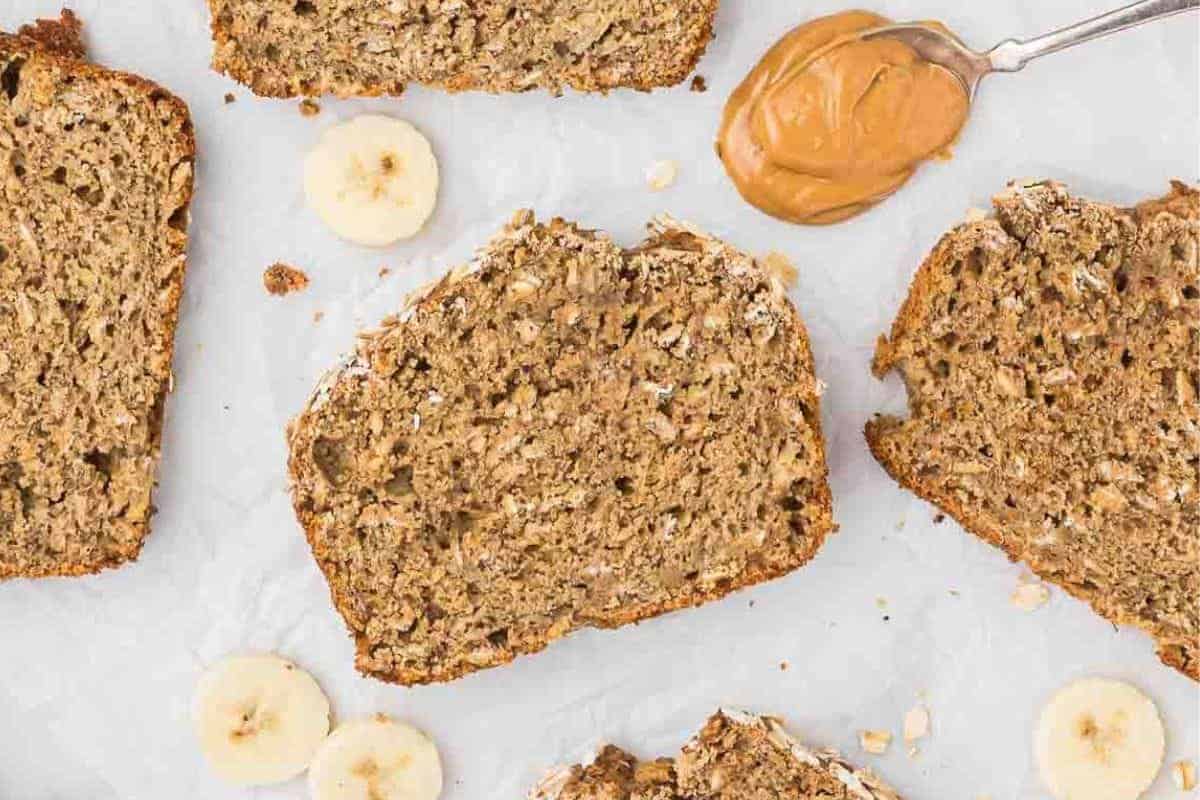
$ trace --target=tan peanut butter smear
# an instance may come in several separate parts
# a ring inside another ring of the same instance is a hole
[[[855,216],[887,197],[905,183],[923,161],[946,152],[966,121],[970,102],[961,80],[948,69],[922,60],[909,45],[890,38],[862,39],[863,32],[891,24],[889,19],[865,11],[849,11],[817,19],[793,30],[772,47],[731,96],[726,106],[717,142],[718,153],[740,193],[750,203],[775,217],[803,224],[829,224]]]

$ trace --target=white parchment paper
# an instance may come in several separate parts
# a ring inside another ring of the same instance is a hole
[[[1200,178],[1200,16],[1179,18],[1049,57],[1021,74],[988,79],[953,161],[931,165],[883,207],[836,228],[797,228],[766,217],[741,202],[713,154],[712,139],[726,95],[777,36],[804,19],[845,8],[832,0],[724,0],[713,45],[699,67],[710,88],[594,97],[444,95],[414,87],[401,99],[323,102],[319,117],[303,118],[295,101],[265,101],[209,70],[208,13],[202,0],[74,0],[96,60],[154,78],[189,101],[201,147],[191,252],[152,534],[139,563],[91,578],[0,583],[0,798],[108,799],[306,798],[303,781],[254,792],[225,787],[209,774],[195,746],[188,708],[197,674],[211,661],[233,651],[277,650],[313,671],[341,717],[383,710],[427,729],[445,754],[448,800],[520,797],[545,769],[609,739],[647,756],[673,753],[715,708],[724,703],[782,714],[805,740],[841,750],[877,770],[912,800],[1042,798],[1029,747],[1035,713],[1054,689],[1078,676],[1100,674],[1131,680],[1155,698],[1169,727],[1169,760],[1198,756],[1198,686],[1159,664],[1145,634],[1117,629],[1056,589],[1039,611],[1018,611],[1007,600],[1023,570],[895,486],[871,460],[859,431],[872,412],[904,407],[899,382],[877,383],[867,371],[874,340],[890,323],[913,271],[941,233],[1014,177],[1053,177],[1097,198],[1129,203],[1166,189],[1168,178]],[[352,646],[287,503],[283,427],[356,331],[396,309],[404,292],[459,262],[521,206],[581,220],[631,245],[652,213],[666,210],[752,251],[783,250],[801,270],[795,299],[811,331],[820,374],[830,385],[823,407],[837,516],[842,527],[809,566],[791,576],[709,605],[617,631],[579,633],[538,655],[443,686],[403,689],[360,677],[352,669]],[[376,252],[338,242],[304,206],[300,161],[323,127],[368,110],[403,116],[429,135],[443,166],[440,205],[426,232],[410,242]],[[876,9],[899,19],[941,19],[977,47],[1045,30],[1106,10],[1111,0],[890,0]],[[921,698],[932,712],[932,733],[914,759],[898,743],[882,758],[858,751],[856,730],[888,727],[899,737],[902,715]],[[281,299],[265,295],[260,273],[277,259],[305,268],[314,281],[308,292]],[[2,0],[0,28],[57,12],[60,0]],[[658,158],[679,161],[680,180],[665,193],[648,192],[643,173]],[[1149,796],[1177,797],[1165,772]]]

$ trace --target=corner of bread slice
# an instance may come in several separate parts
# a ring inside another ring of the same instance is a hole
[[[19,28],[17,35],[36,43],[48,51],[63,56],[85,61],[87,57],[86,47],[82,37],[82,21],[69,9],[62,9],[59,19],[38,19]]]
[[[528,800],[681,800],[676,793],[673,763],[669,758],[644,762],[617,746],[607,744],[600,747],[590,762],[584,765],[564,766],[550,769],[527,795]]]
[[[816,750],[806,745],[786,729],[779,718],[736,709],[721,709],[709,719],[700,732],[685,745],[677,762],[678,780],[683,794],[690,797],[689,788],[711,787],[714,778],[730,781],[762,780],[765,786],[801,786],[830,792],[839,791],[852,800],[900,800],[898,793],[868,770],[854,767],[832,749]],[[777,800],[806,800],[811,794],[781,794]],[[718,762],[721,766],[721,779],[712,773]]]

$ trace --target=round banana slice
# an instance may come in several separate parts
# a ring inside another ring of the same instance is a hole
[[[438,165],[428,140],[408,122],[385,116],[364,115],[327,129],[306,159],[304,169],[304,187],[309,204],[336,234],[355,243],[371,246],[384,246],[416,234],[428,219],[435,207],[439,183]]]
[[[1037,724],[1034,740],[1035,757],[1044,780],[1056,800],[1136,800],[1153,782],[1163,763],[1165,748],[1164,728],[1157,709],[1149,698],[1132,686],[1111,679],[1089,678],[1074,682],[1059,690],[1044,708]]]
[[[194,720],[202,751],[212,769],[222,778],[238,785],[255,786],[285,781],[304,771],[329,732],[330,708],[327,698],[311,676],[287,660],[271,655],[230,657],[211,666],[200,678],[194,700]]]
[[[435,744],[421,731],[382,715],[349,721],[338,726],[318,752],[310,767],[308,779],[312,800],[435,800],[441,793],[443,780],[440,759]]]

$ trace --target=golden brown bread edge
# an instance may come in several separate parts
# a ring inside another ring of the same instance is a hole
[[[782,577],[801,568],[813,558],[828,536],[838,529],[834,522],[828,530],[818,532],[796,564],[778,569],[752,568],[732,579],[723,580],[714,590],[693,597],[660,604],[645,604],[619,609],[609,616],[590,618],[588,628],[613,629],[676,611],[696,607],[724,597],[736,591]],[[389,674],[361,671],[363,675],[409,686],[449,682],[482,669],[491,669],[514,661],[517,657],[536,654],[568,633],[546,638],[530,649],[505,651],[502,658],[482,668],[466,667],[429,673],[410,670],[399,670]],[[306,539],[319,564],[324,557],[316,540],[317,522],[315,515],[305,512],[296,499],[295,483],[301,473],[297,454],[289,448],[288,471],[292,485],[293,509],[305,533]],[[819,506],[832,521],[832,497],[828,482],[828,466],[824,456],[826,446],[818,410],[812,420],[813,432],[822,454],[822,471],[816,492]],[[815,373],[810,338],[802,318],[793,303],[786,301],[796,322],[797,346],[810,371]],[[452,268],[415,304],[419,310],[429,309],[441,303],[453,284]],[[369,643],[365,635],[352,634],[355,641],[356,667],[369,657]],[[669,244],[672,235],[692,235],[680,230],[649,240],[626,252],[633,252],[660,244]],[[342,604],[331,586],[329,590],[331,600],[343,621],[353,619],[353,610]],[[288,423],[284,438],[290,442],[294,428],[301,420],[302,414]],[[547,224],[570,224],[558,217]],[[815,404],[819,410],[819,397],[814,397]]]
[[[73,74],[100,80],[112,80],[171,104],[181,143],[194,162],[196,151],[195,135],[189,109],[184,101],[152,81],[130,73],[106,68],[86,61],[86,47],[82,38],[82,23],[72,11],[64,8],[58,20],[41,19],[21,27],[16,35],[0,31],[0,51],[25,50],[29,59],[46,60]],[[19,572],[0,563],[0,579],[15,578],[72,577],[97,573],[105,569],[118,567],[136,560],[150,531],[151,514],[147,517],[137,542],[137,551],[129,558],[112,558],[99,564],[59,563],[52,569]],[[175,331],[187,267],[187,214],[178,241],[171,241],[173,254],[180,258],[179,280],[170,288],[165,315],[164,345],[168,364],[173,363]],[[151,422],[152,446],[160,457],[165,400],[169,391],[171,371],[169,366],[165,374],[159,375],[160,389],[154,407],[157,411]],[[194,193],[194,169],[184,186],[183,208],[188,208]]]
[[[940,493],[923,484],[914,471],[890,462],[881,445],[879,428],[870,420],[864,427],[864,435],[873,457],[889,476],[904,488],[941,509],[970,533],[1002,551],[1014,562],[1020,561],[1020,554],[1007,544],[1002,533],[989,526],[980,514],[975,513],[950,495]],[[911,283],[909,292],[887,336],[880,336],[871,365],[873,376],[883,379],[896,365],[889,343],[898,339],[907,332],[921,327],[937,275],[937,265],[949,250],[957,228],[942,236],[928,257],[922,262]],[[1161,211],[1174,212],[1200,196],[1200,192],[1180,180],[1172,180],[1170,193],[1161,198],[1146,201],[1126,211],[1140,220]],[[1159,647],[1157,654],[1162,662],[1195,681],[1200,682],[1200,660],[1190,659],[1182,647]],[[1055,581],[1050,576],[1038,575],[1055,583],[1075,598],[1086,603],[1099,615],[1117,624],[1127,624],[1146,629],[1135,619],[1115,618],[1104,610],[1093,597],[1072,585]]]
[[[645,92],[676,85],[684,81],[694,70],[714,36],[714,22],[720,0],[707,0],[707,17],[700,34],[675,73],[670,73],[660,82],[645,79],[628,84],[610,84],[593,81],[587,82],[573,81],[566,85],[575,91],[605,94],[613,89],[624,88]],[[261,97],[284,99],[307,94],[268,90],[255,80],[252,71],[213,66],[215,70],[250,88],[253,93]],[[437,84],[436,88],[452,93],[472,91],[498,92],[486,84],[467,75],[459,76]],[[206,0],[211,19],[210,28],[215,51],[232,40],[231,31],[219,21],[214,0]],[[397,81],[391,84],[359,89],[349,96],[359,97],[399,96],[405,91],[406,83]],[[531,86],[524,91],[533,91],[537,86]]]

